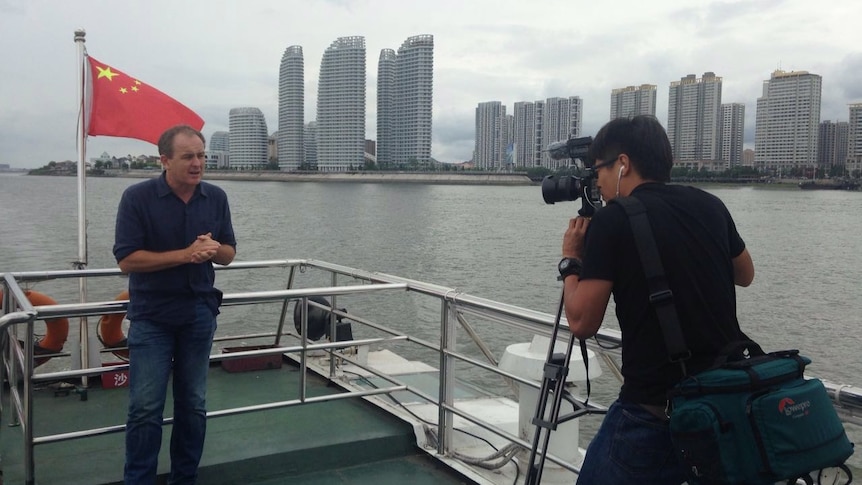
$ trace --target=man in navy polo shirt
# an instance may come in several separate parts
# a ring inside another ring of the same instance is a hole
[[[222,189],[202,181],[205,161],[205,140],[201,133],[190,126],[180,125],[166,130],[159,139],[158,148],[164,170],[160,177],[136,184],[125,190],[119,205],[113,251],[121,270],[129,275],[130,300],[126,314],[131,322],[128,337],[130,356],[130,399],[126,431],[125,484],[154,484],[156,478],[168,379],[173,370],[174,421],[170,447],[171,465],[169,484],[195,484],[206,432],[206,378],[222,293],[214,287],[213,262],[226,266],[234,260],[236,243],[227,196]]]

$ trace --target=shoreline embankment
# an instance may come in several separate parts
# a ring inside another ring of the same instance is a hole
[[[353,172],[349,173],[339,172],[301,173],[259,171],[237,172],[207,171],[203,178],[209,180],[264,181],[333,183],[380,183],[462,185],[500,185],[513,186],[536,185],[524,174],[438,173],[386,172]],[[159,175],[161,171],[151,170],[108,171],[105,176],[111,176],[135,178],[147,178]]]

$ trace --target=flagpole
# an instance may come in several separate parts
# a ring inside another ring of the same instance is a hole
[[[78,138],[77,142],[78,156],[78,164],[77,168],[78,184],[78,260],[75,264],[80,269],[85,269],[87,265],[86,211],[85,191],[86,187],[86,132],[85,119],[86,113],[85,100],[86,79],[85,62],[85,32],[82,28],[75,31],[75,41],[77,45],[78,59],[78,110],[79,114],[78,121]]]
[[[77,29],[74,38],[77,47],[78,57],[78,115],[78,138],[77,142],[78,156],[77,176],[78,204],[78,260],[74,263],[75,269],[88,269],[88,253],[86,229],[87,225],[86,212],[86,144],[87,134],[86,117],[87,105],[86,88],[85,29]],[[97,365],[97,362],[90,362],[89,335],[87,317],[81,317],[79,326],[80,364],[81,368],[89,368],[90,364]],[[86,278],[79,278],[79,288],[80,302],[84,304],[87,300],[87,283]],[[88,377],[84,375],[82,382],[83,387],[88,387]]]

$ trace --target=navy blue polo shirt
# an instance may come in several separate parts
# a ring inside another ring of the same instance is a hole
[[[128,187],[123,193],[117,214],[113,252],[118,262],[137,250],[160,252],[186,248],[200,235],[210,233],[212,238],[222,244],[236,246],[227,197],[222,189],[205,181],[199,184],[189,202],[185,203],[172,192],[166,181],[164,171],[161,176]],[[126,316],[131,320],[149,320],[159,323],[181,324],[193,321],[195,316],[195,305],[198,300],[204,301],[217,316],[223,293],[214,287],[214,268],[210,261],[197,264],[189,263],[154,272],[134,272],[129,275],[130,301]]]

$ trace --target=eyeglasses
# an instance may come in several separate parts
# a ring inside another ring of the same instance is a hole
[[[599,164],[594,165],[593,170],[595,172],[602,168],[611,166],[615,164],[618,159],[619,159],[620,155],[617,155]]]

